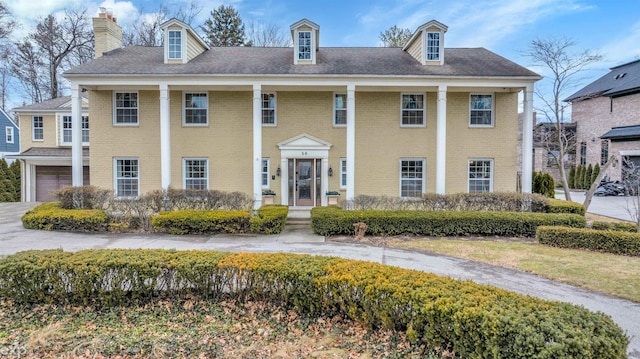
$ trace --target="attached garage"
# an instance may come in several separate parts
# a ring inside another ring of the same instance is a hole
[[[64,187],[72,185],[72,166],[35,166],[36,177],[36,201],[41,202],[47,202],[56,201],[54,192]],[[83,180],[84,184],[89,184],[89,167],[85,166],[83,169]]]

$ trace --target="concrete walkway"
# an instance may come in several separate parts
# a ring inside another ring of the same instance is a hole
[[[512,291],[545,299],[568,302],[581,305],[593,311],[601,311],[611,316],[627,333],[631,340],[628,350],[630,358],[640,359],[640,304],[604,295],[568,285],[552,281],[530,274],[471,261],[439,255],[355,244],[325,242],[324,238],[307,233],[295,232],[267,236],[255,235],[176,236],[153,234],[90,234],[37,231],[23,229],[20,220],[21,215],[34,205],[20,203],[16,204],[0,204],[0,255],[9,255],[23,250],[60,248],[69,251],[94,248],[139,248],[196,249],[226,251],[265,252],[281,252],[331,256],[377,262],[400,267],[418,270],[494,286]]]

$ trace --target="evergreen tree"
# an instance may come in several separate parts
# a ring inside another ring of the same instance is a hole
[[[233,6],[228,6],[222,5],[211,12],[211,16],[204,23],[201,28],[204,33],[205,40],[211,47],[219,47],[240,46],[245,45],[245,27],[240,16]]]
[[[575,181],[574,186],[575,184],[575,189],[581,189],[584,187],[583,186],[582,182],[585,169],[584,170],[584,165],[581,164],[577,167]]]
[[[593,170],[591,178],[591,183],[594,183],[599,174],[601,169],[599,164],[596,164],[593,168]]]
[[[585,176],[584,189],[589,189],[591,185],[592,181],[591,182],[593,172],[593,168],[592,164],[589,164],[587,169],[586,172]]]
[[[15,202],[17,202],[21,201],[21,172],[20,165],[18,161],[14,161],[9,167],[9,171],[10,173],[11,171],[14,190],[14,194],[13,198]]]
[[[575,165],[572,164],[570,168],[568,180],[568,184],[569,188],[574,189],[575,187],[576,170]]]

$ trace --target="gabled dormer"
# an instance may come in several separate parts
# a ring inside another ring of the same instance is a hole
[[[161,24],[164,40],[164,64],[180,64],[189,62],[192,59],[209,49],[208,45],[201,38],[189,25],[175,18],[173,18]]]
[[[316,53],[319,48],[319,26],[313,22],[306,19],[303,19],[293,24],[290,26],[294,48],[294,64],[316,64]]]
[[[417,29],[402,49],[407,52],[422,64],[425,65],[444,65],[444,35],[449,27],[435,20],[431,20],[417,28]]]

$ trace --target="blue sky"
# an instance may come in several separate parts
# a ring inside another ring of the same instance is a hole
[[[210,11],[222,4],[233,5],[239,12],[244,22],[273,23],[285,30],[293,23],[305,17],[321,26],[320,45],[325,47],[360,46],[378,46],[380,32],[394,25],[414,30],[420,25],[434,18],[449,27],[445,40],[445,47],[484,47],[544,75],[544,69],[531,67],[530,61],[522,53],[534,38],[565,37],[576,40],[575,50],[592,49],[600,52],[605,57],[588,72],[583,74],[582,86],[605,73],[610,67],[640,58],[640,1],[636,0],[396,0],[307,1],[238,0],[230,1],[206,0],[198,2],[203,8],[195,23],[200,24],[208,16]],[[87,7],[92,15],[97,14],[99,6],[111,8],[120,23],[126,25],[157,9],[159,1],[155,0],[43,0],[39,1],[5,0],[13,13],[23,25],[22,33],[26,33],[40,16],[61,11],[68,8]],[[172,8],[188,5],[192,0],[167,0],[163,3]]]

